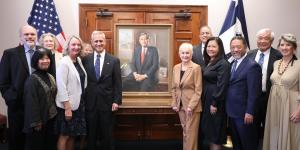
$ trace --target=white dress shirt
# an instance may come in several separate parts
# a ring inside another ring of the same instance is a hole
[[[245,55],[238,59],[235,60],[237,60],[237,64],[236,69],[237,70],[240,64],[247,55],[247,53],[245,53]]]
[[[264,57],[264,59],[262,67],[262,91],[265,92],[266,92],[266,88],[267,74],[267,70],[269,57],[270,53],[270,49],[266,50],[264,53],[263,51]],[[257,62],[258,62],[260,57],[261,52],[262,53],[259,49],[256,55],[255,60]]]

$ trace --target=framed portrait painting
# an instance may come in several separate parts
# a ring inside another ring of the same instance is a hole
[[[173,26],[170,24],[115,24],[115,54],[120,60],[122,79],[123,105],[138,106],[162,106],[170,104],[171,96],[171,72],[173,64],[173,46]]]

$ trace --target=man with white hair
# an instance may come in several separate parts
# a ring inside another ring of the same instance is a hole
[[[248,57],[255,60],[261,67],[262,69],[262,91],[258,101],[257,116],[257,124],[259,135],[262,139],[264,129],[266,112],[268,99],[270,91],[271,85],[270,77],[273,71],[273,64],[274,62],[282,57],[280,53],[277,49],[272,48],[272,43],[274,39],[274,32],[272,32],[272,30],[268,28],[264,28],[264,29],[259,30],[256,35],[257,39],[257,49],[252,50],[248,52]]]

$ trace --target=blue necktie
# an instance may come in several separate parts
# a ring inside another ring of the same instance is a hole
[[[261,53],[259,58],[258,63],[261,67],[263,67],[264,59],[264,55],[265,54]]]
[[[237,64],[237,60],[234,60],[231,70],[231,75],[230,79],[233,79],[234,76],[236,71]]]
[[[30,67],[29,70],[30,70],[30,74],[34,72],[35,70],[35,69],[31,67],[31,60],[34,53],[34,50],[33,49],[29,49],[28,51],[30,56],[30,59],[28,63]]]
[[[96,79],[99,80],[100,74],[100,54],[97,54],[96,62],[95,63],[95,67]]]

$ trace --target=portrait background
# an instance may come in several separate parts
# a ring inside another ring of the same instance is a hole
[[[115,47],[117,48],[115,53],[120,59],[122,75],[123,79],[127,77],[132,72],[130,67],[130,63],[131,63],[134,50],[136,47],[140,46],[139,41],[139,37],[140,33],[147,33],[149,36],[149,46],[153,46],[157,48],[159,57],[159,69],[158,73],[159,81],[158,85],[155,91],[160,92],[169,92],[169,71],[172,66],[171,61],[172,63],[171,57],[170,59],[171,45],[172,45],[171,40],[172,33],[171,29],[172,25],[135,25],[117,24],[115,30],[116,28],[116,38],[117,42]]]

